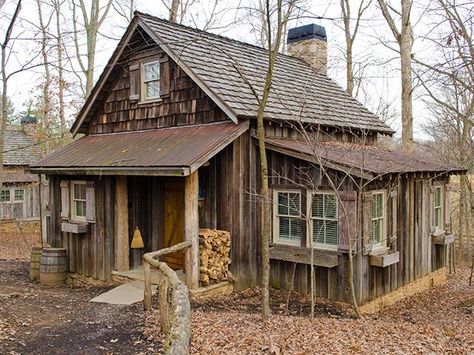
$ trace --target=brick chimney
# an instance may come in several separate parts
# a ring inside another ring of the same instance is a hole
[[[287,38],[288,50],[289,55],[300,58],[309,64],[319,73],[322,74],[327,75],[327,40],[325,27],[314,24],[307,25],[289,29]]]

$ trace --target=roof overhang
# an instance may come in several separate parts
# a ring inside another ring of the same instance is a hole
[[[42,160],[30,167],[30,171],[37,173],[52,174],[81,175],[137,175],[160,176],[187,176],[195,171],[242,134],[249,129],[249,122],[242,122],[238,124],[231,122],[223,122],[210,124],[187,126],[149,130],[85,136],[59,150],[52,153]]]
[[[266,147],[270,150],[274,151],[348,174],[368,180],[373,180],[391,174],[422,174],[426,173],[436,175],[441,175],[445,174],[452,175],[466,173],[467,169],[455,166],[441,164],[422,157],[397,151],[393,151],[371,145],[356,144],[337,142],[309,142],[285,138],[266,138]]]

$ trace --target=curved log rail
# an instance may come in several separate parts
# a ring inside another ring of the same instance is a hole
[[[144,301],[144,310],[151,310],[151,266],[158,270],[158,278],[159,282],[158,287],[159,299],[160,321],[161,330],[164,336],[163,346],[165,354],[188,354],[191,337],[191,328],[189,290],[187,286],[179,279],[175,271],[170,268],[166,263],[158,260],[160,256],[172,253],[191,247],[192,243],[188,240],[170,247],[153,252],[147,253],[143,255],[145,278]]]

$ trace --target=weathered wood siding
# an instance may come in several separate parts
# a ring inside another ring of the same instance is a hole
[[[36,220],[40,219],[40,207],[39,186],[38,182],[33,184],[8,184],[2,188],[10,189],[12,202],[4,203],[0,202],[0,220]],[[24,200],[21,202],[13,202],[15,188],[24,190]]]
[[[95,223],[89,223],[87,233],[81,234],[67,233],[61,231],[61,193],[60,184],[61,180],[70,180],[71,176],[51,176],[49,185],[50,187],[50,203],[49,234],[47,237],[48,242],[55,247],[62,247],[67,249],[68,265],[70,272],[78,273],[98,279],[110,282],[114,265],[115,209],[114,211],[115,199],[115,178],[110,176],[98,176],[90,177],[74,176],[74,180],[90,180],[94,182],[95,202],[95,210],[96,214]]]
[[[192,80],[178,65],[156,46],[152,48],[136,53],[122,65],[122,72],[118,74],[115,83],[95,115],[95,119],[90,122],[89,130],[91,134],[116,132],[198,124],[229,120],[223,112]],[[138,99],[131,99],[131,84],[134,92],[140,91],[140,61],[148,61],[153,59],[161,59],[162,85],[169,86],[168,93],[161,95],[160,99],[152,102],[142,102]],[[131,80],[131,71],[135,77]]]
[[[364,131],[350,130],[346,130],[334,127],[327,127],[319,128],[315,126],[313,127],[307,125],[304,129],[314,137],[315,141],[336,141],[372,145],[377,142],[377,133]],[[292,123],[274,122],[268,121],[265,125],[265,133],[266,137],[285,138],[300,139],[304,139],[303,128],[298,127],[298,124]]]
[[[431,220],[432,198],[430,194],[432,183],[429,176],[405,175],[381,181],[377,181],[368,186],[366,190],[384,189],[397,191],[396,204],[398,213],[394,213],[393,205],[389,194],[386,199],[387,237],[392,238],[393,222],[397,233],[397,238],[392,245],[388,243],[391,251],[400,251],[400,262],[383,268],[370,265],[370,257],[361,250],[361,240],[357,246],[359,251],[354,258],[354,279],[357,298],[362,304],[395,290],[446,265],[445,251],[446,247],[434,244],[431,235]],[[270,151],[268,155],[270,180],[270,188],[294,188],[302,190],[303,212],[305,214],[305,191],[313,189],[324,190],[328,189],[328,184],[316,168],[305,162]],[[338,267],[330,268],[315,266],[315,290],[317,296],[347,302],[351,301],[347,277],[348,257],[346,253],[338,252]],[[310,292],[310,266],[281,260],[271,260],[271,283],[273,287],[288,289],[292,287],[295,291],[305,293]],[[334,172],[334,180],[341,184],[341,190],[349,190],[354,188],[349,182],[345,182],[344,176]],[[302,234],[306,235],[304,220],[302,226]]]
[[[251,167],[256,167],[255,149],[248,149],[252,147],[250,133],[246,132],[211,160],[208,166],[199,169],[200,179],[200,186],[203,197],[199,202],[199,222],[201,228],[215,228],[230,231],[231,235],[231,271],[237,278],[235,288],[240,289],[256,286],[259,281],[259,241],[258,224],[260,220],[257,200],[252,189],[257,183],[256,169]]]

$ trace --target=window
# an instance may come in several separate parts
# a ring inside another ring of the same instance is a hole
[[[372,228],[372,242],[374,247],[378,247],[382,246],[385,240],[385,207],[385,197],[383,192],[374,192],[372,195],[372,216],[371,220]]]
[[[319,247],[333,249],[337,249],[338,243],[338,204],[336,195],[332,193],[317,193],[312,194],[311,207],[312,235],[314,246]]]
[[[144,63],[142,66],[142,100],[149,100],[156,99],[160,97],[160,61],[153,61],[155,62]]]
[[[442,205],[443,203],[442,186],[436,186],[434,189],[434,225],[436,230],[441,230],[443,226],[443,212]]]
[[[24,200],[24,189],[15,189],[14,192],[14,201],[17,202],[23,202]]]
[[[86,186],[85,182],[73,182],[72,185],[72,218],[75,220],[79,220],[81,221],[86,220]]]
[[[296,191],[274,191],[274,241],[278,243],[294,245],[301,245],[301,223],[300,219],[301,213],[301,193]]]
[[[0,202],[7,203],[11,201],[11,194],[10,190],[4,189],[2,190],[0,190]]]

